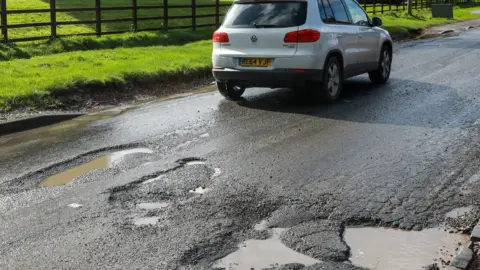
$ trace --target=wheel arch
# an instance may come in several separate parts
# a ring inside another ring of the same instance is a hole
[[[326,56],[324,61],[323,68],[324,68],[327,63],[328,60],[333,56],[337,57],[337,58],[340,62],[342,69],[345,69],[345,64],[342,52],[338,49],[332,49],[334,50],[330,50]]]
[[[390,40],[386,40],[384,41],[383,42],[381,48],[384,48],[382,47],[387,46],[387,48],[388,48],[391,55],[393,54],[393,45],[391,41]]]

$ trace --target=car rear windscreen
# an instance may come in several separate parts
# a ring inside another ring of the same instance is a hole
[[[222,26],[229,28],[274,28],[293,27],[302,25],[306,22],[307,6],[307,2],[283,2],[258,2],[234,3],[227,15]]]

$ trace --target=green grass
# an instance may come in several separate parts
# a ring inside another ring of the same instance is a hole
[[[376,16],[381,17],[384,23],[383,28],[387,29],[392,34],[407,34],[413,30],[417,30],[437,25],[467,20],[480,18],[480,15],[472,13],[472,11],[480,9],[480,6],[464,5],[456,6],[454,10],[454,19],[438,18],[431,18],[431,10],[414,10],[414,16],[410,16],[404,11],[393,11],[382,14],[377,13]]]
[[[13,39],[16,38],[46,36],[50,36],[50,26],[45,27],[34,27],[13,29],[9,29],[9,38]],[[15,24],[39,22],[49,22],[50,18],[50,13],[35,13],[31,14],[12,14],[8,15],[8,20],[9,24]],[[49,8],[49,0],[7,0],[7,7],[9,10],[22,9],[42,9]],[[57,34],[61,35],[87,33],[95,33],[95,24],[89,25],[78,25],[58,26]],[[57,13],[57,21],[68,21],[95,20],[95,12],[65,12],[61,13]],[[93,8],[95,4],[95,0],[57,0],[57,8]],[[131,22],[117,22],[115,23],[106,23],[102,24],[102,31],[131,31]],[[102,19],[131,18],[131,10],[122,10],[118,11],[102,11]],[[131,6],[132,0],[101,0],[102,6],[108,7]],[[140,9],[138,12],[138,18],[145,17],[163,16],[163,9]],[[163,27],[163,20],[156,21],[138,21],[138,29],[145,28],[159,28]],[[191,8],[170,8],[168,16],[191,15]],[[192,19],[171,19],[168,26],[188,26],[192,24]],[[163,0],[139,0],[137,5],[163,5]],[[196,15],[209,14],[215,14],[215,8],[197,8]],[[216,22],[214,17],[198,18],[196,24],[212,24]],[[168,5],[191,5],[191,0],[170,0]],[[197,4],[214,4],[214,0],[196,0]],[[220,14],[225,13],[227,7],[222,7]],[[232,2],[227,0],[221,2]]]
[[[96,38],[85,38],[81,37],[31,43],[20,43],[16,45],[3,45],[0,49],[0,57],[3,52],[7,61],[0,62],[0,69],[3,73],[0,77],[0,111],[7,111],[13,108],[26,106],[40,109],[59,106],[59,95],[75,93],[76,89],[87,87],[100,90],[106,86],[142,82],[165,81],[173,76],[192,75],[208,70],[211,66],[211,41],[197,41],[183,46],[172,46],[210,37],[212,29],[208,29],[203,32],[184,31],[164,33],[147,33],[127,34],[110,37]],[[405,32],[434,25],[476,18],[480,17],[470,12],[478,8],[467,6],[463,8],[455,8],[455,20],[443,19],[432,19],[427,11],[415,11],[414,16],[409,16],[402,12],[390,12],[383,15],[384,27],[392,33]],[[14,59],[17,58],[28,58],[32,56],[36,56],[29,59]],[[155,46],[159,44],[168,46]]]
[[[173,76],[194,74],[207,69],[211,66],[211,41],[201,41],[181,46],[155,46],[141,49],[133,48],[119,48],[111,50],[102,50],[83,52],[73,52],[19,60],[0,62],[0,69],[3,73],[0,77],[0,111],[4,111],[17,106],[28,106],[42,108],[56,105],[56,97],[64,92],[78,87],[89,86],[101,87],[113,84],[120,85],[124,83],[155,81],[161,81]]]
[[[43,56],[60,53],[76,51],[81,51],[105,49],[159,46],[182,45],[192,42],[211,39],[214,28],[203,28],[195,31],[187,30],[179,30],[166,32],[151,32],[129,33],[114,35],[110,35],[99,38],[82,36],[32,42],[24,42],[13,44],[8,44],[0,43],[0,61],[5,61],[17,59],[28,58],[36,56]]]

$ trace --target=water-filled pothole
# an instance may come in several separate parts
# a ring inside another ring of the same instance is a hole
[[[83,206],[80,204],[76,203],[72,203],[68,205],[68,207],[75,208],[80,208]]]
[[[370,228],[347,228],[344,235],[345,240],[351,249],[351,261],[355,265],[372,269],[387,269],[391,270],[422,269],[425,265],[430,265],[436,262],[440,268],[442,266],[441,261],[449,262],[457,252],[456,250],[468,240],[468,236],[459,234],[451,234],[440,228],[433,228],[420,231],[405,231],[396,229],[382,228]]]
[[[150,203],[141,203],[137,204],[137,207],[144,210],[152,210],[164,208],[168,207],[170,204],[167,202],[154,202]]]
[[[152,216],[154,217],[143,217],[135,218],[133,221],[134,225],[139,226],[155,225],[158,223],[159,219],[159,217]]]
[[[468,206],[466,207],[462,207],[454,209],[451,211],[447,213],[446,212],[446,217],[451,218],[458,218],[466,215],[471,212],[472,212],[473,208],[472,206]]]
[[[53,186],[64,185],[72,181],[76,178],[88,172],[100,169],[104,169],[113,167],[119,164],[124,158],[126,156],[130,154],[141,153],[149,154],[152,153],[152,150],[145,148],[136,148],[127,150],[115,152],[104,156],[99,157],[91,161],[78,166],[56,174],[47,178],[40,183],[40,186],[45,187],[49,187]]]
[[[205,165],[206,163],[206,162],[199,160],[192,160],[194,161],[190,161],[186,162],[186,165],[190,166],[197,165]]]
[[[272,229],[272,237],[264,240],[256,240],[252,239],[244,242],[240,245],[238,250],[217,261],[214,266],[215,267],[235,270],[246,269],[262,269],[271,267],[275,265],[281,265],[293,263],[299,263],[307,266],[319,263],[320,261],[297,252],[289,248],[282,243],[280,239],[281,233],[287,229],[275,228],[277,229]]]
[[[208,188],[201,187],[197,187],[196,189],[188,191],[191,193],[199,194],[203,194],[211,190]]]

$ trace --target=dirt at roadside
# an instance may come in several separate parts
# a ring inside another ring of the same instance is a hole
[[[444,31],[447,31],[452,30],[457,33],[469,30],[468,27],[479,28],[480,26],[480,19],[474,19],[476,20],[472,20],[460,22],[436,26],[423,30],[421,35],[423,36],[427,35],[438,35]]]
[[[21,108],[15,109],[6,113],[0,113],[0,124],[7,122],[44,115],[57,115],[62,114],[85,113],[105,109],[114,106],[128,106],[147,102],[162,98],[199,91],[207,91],[206,87],[212,84],[213,79],[209,73],[206,73],[201,76],[190,78],[186,78],[183,80],[174,80],[168,83],[151,83],[140,86],[119,86],[114,89],[102,89],[100,92],[93,89],[80,89],[72,94],[59,98],[61,103],[58,108],[52,109],[47,109],[33,110],[29,108]]]

